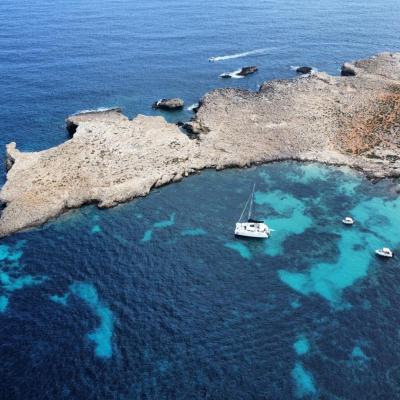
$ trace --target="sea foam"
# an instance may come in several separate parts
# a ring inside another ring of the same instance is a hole
[[[100,113],[110,111],[121,111],[121,108],[117,106],[113,106],[115,107],[100,107],[96,109],[87,109],[78,111],[71,115],[78,115],[92,113]]]

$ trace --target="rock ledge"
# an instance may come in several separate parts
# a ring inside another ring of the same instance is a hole
[[[27,228],[40,225],[70,209],[90,203],[97,203],[99,207],[109,207],[149,193],[151,189],[180,179],[203,168],[243,167],[268,162],[286,160],[312,161],[349,166],[363,171],[369,176],[377,178],[400,175],[400,53],[383,53],[368,59],[349,63],[345,66],[355,71],[355,75],[334,77],[319,72],[306,77],[287,80],[277,80],[264,83],[258,92],[235,89],[217,89],[205,95],[194,118],[187,127],[191,129],[191,138],[173,124],[168,123],[161,117],[148,117],[140,115],[131,121],[117,109],[73,115],[67,119],[67,126],[73,138],[60,145],[43,151],[27,153],[18,151],[15,143],[7,144],[7,181],[0,193],[0,198],[3,208],[0,218],[0,236],[5,236]]]

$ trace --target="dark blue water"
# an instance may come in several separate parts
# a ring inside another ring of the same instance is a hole
[[[352,171],[308,165],[283,163],[242,171],[206,172],[153,192],[150,196],[103,212],[87,206],[41,228],[0,241],[0,399],[265,399],[308,398],[346,399],[391,399],[400,397],[399,285],[398,258],[383,261],[375,257],[372,250],[385,244],[399,250],[400,203],[392,181],[373,183]],[[305,64],[337,75],[341,62],[382,51],[400,49],[400,4],[393,0],[373,2],[288,1],[220,2],[149,1],[143,4],[127,1],[4,1],[0,3],[0,147],[13,140],[23,150],[41,150],[67,140],[63,119],[74,111],[120,105],[128,115],[160,113],[149,108],[158,97],[181,96],[189,106],[208,90],[225,85],[255,89],[263,80],[294,76],[290,66]],[[266,242],[234,240],[231,231],[253,182],[257,181],[256,214],[266,218],[275,232]],[[227,82],[217,78],[220,73],[253,64],[261,68],[256,75]],[[208,58],[263,49],[256,54],[209,63]],[[339,221],[346,214],[354,215],[357,224],[348,230]],[[189,119],[190,111],[162,115],[172,121]]]

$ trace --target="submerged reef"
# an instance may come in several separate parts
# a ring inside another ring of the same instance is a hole
[[[175,223],[175,213],[172,213],[167,220],[165,220],[159,221],[154,223],[151,229],[146,230],[142,239],[141,240],[142,243],[150,241],[153,237],[154,229],[162,229],[167,228],[174,225]]]
[[[193,120],[185,125],[191,135],[187,135],[175,125],[167,122],[162,117],[147,117],[140,115],[130,121],[119,109],[85,113],[71,116],[67,120],[67,126],[72,138],[61,145],[39,152],[20,152],[14,143],[7,144],[7,180],[0,193],[0,201],[3,207],[0,219],[0,236],[5,236],[30,227],[38,226],[70,209],[94,202],[100,207],[108,207],[148,194],[151,189],[180,179],[204,168],[246,167],[255,164],[285,160],[314,161],[338,165],[345,165],[362,170],[371,177],[400,176],[400,53],[383,53],[368,59],[346,63],[343,76],[333,76],[319,72],[293,79],[269,81],[264,83],[257,92],[238,89],[217,89],[204,96]]]
[[[341,231],[341,235],[338,245],[340,250],[338,259],[334,263],[323,262],[312,265],[308,270],[300,272],[290,271],[285,269],[279,270],[279,276],[282,281],[296,291],[304,295],[317,294],[328,301],[335,307],[343,307],[342,294],[345,289],[367,275],[369,266],[374,254],[370,249],[379,248],[383,242],[392,248],[398,244],[398,228],[400,224],[400,198],[387,200],[377,197],[360,202],[350,213],[358,223],[350,230]],[[368,228],[374,225],[378,219],[385,227],[378,233]]]
[[[229,242],[225,244],[225,248],[226,247],[235,251],[239,253],[241,257],[246,258],[244,259],[250,260],[252,257],[251,253],[249,249],[246,245],[246,244],[239,242]]]
[[[302,355],[306,355],[304,354],[308,353],[310,346],[309,342],[307,338],[303,336],[300,336],[295,342],[293,345],[295,351],[297,355],[301,356]]]
[[[91,332],[89,332],[87,336],[89,340],[95,343],[95,355],[101,358],[110,358],[112,355],[112,341],[114,321],[114,317],[111,311],[100,299],[96,289],[92,284],[83,282],[75,282],[69,286],[69,291],[62,295],[50,295],[49,297],[51,301],[66,306],[68,305],[68,301],[71,294],[76,296],[82,300],[92,311],[98,318],[100,322],[97,328]]]
[[[296,362],[294,367],[292,371],[292,377],[294,382],[295,388],[295,398],[302,398],[306,397],[309,398],[317,394],[317,390],[315,384],[314,378],[311,372],[306,369],[301,362]]]
[[[28,274],[24,274],[24,266],[20,260],[23,255],[23,248],[26,242],[22,240],[17,242],[14,246],[6,245],[0,245],[0,314],[7,310],[9,303],[9,298],[13,291],[24,289],[22,288],[32,286],[40,284],[46,280],[47,276],[33,276]]]

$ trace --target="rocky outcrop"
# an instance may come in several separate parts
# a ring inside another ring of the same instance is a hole
[[[15,143],[10,143],[7,147],[8,158],[14,160],[13,164],[7,175],[7,181],[0,193],[0,202],[7,204],[0,217],[0,237],[33,226],[39,225],[71,208],[94,202],[101,207],[109,207],[136,197],[146,195],[151,189],[169,182],[178,180],[192,172],[197,165],[196,161],[199,153],[198,146],[178,129],[175,125],[167,123],[162,117],[148,117],[139,115],[132,121],[118,113],[97,113],[70,117],[78,126],[73,138],[58,146],[44,151],[27,153],[21,152],[17,149]]]
[[[71,137],[74,135],[80,123],[86,120],[97,121],[111,120],[112,119],[116,121],[128,118],[122,114],[122,109],[119,107],[115,107],[111,108],[94,110],[89,110],[77,113],[70,116],[66,119],[66,128]]]
[[[304,66],[296,68],[296,72],[299,74],[310,74],[312,72],[312,68],[307,66]]]
[[[372,177],[400,176],[400,53],[384,53],[372,58],[351,63],[357,74],[351,78],[330,76],[319,72],[306,77],[287,80],[277,80],[264,83],[258,92],[236,89],[217,89],[205,95],[193,120],[185,128],[192,131],[187,136],[175,125],[166,122],[163,118],[139,116],[131,121],[119,112],[89,113],[72,116],[67,121],[77,126],[73,137],[61,145],[39,152],[26,153],[18,151],[14,142],[7,146],[9,165],[7,180],[0,193],[0,203],[5,205],[0,218],[0,237],[46,222],[69,209],[96,202],[100,207],[110,207],[138,196],[144,196],[154,187],[178,180],[203,168],[243,167],[261,163],[283,160],[315,161],[332,164],[345,165],[362,170]]]
[[[350,63],[344,63],[341,68],[341,76],[356,76],[356,71],[354,65],[353,65]]]
[[[13,142],[6,147],[6,170],[9,171],[12,167],[14,164],[15,160],[13,156],[13,151],[12,151],[15,147],[15,143]]]
[[[255,66],[249,66],[245,67],[242,67],[239,73],[237,74],[240,76],[246,76],[254,73],[258,71],[258,68]]]
[[[201,150],[216,148],[220,150],[217,167],[222,168],[226,165],[240,166],[263,162],[288,159],[317,161],[334,164],[345,164],[364,171],[369,175],[376,177],[400,175],[400,164],[395,156],[399,155],[400,141],[400,53],[384,53],[366,60],[352,62],[358,74],[350,80],[344,77],[336,77],[323,73],[317,72],[307,77],[298,79],[269,81],[263,84],[258,92],[235,89],[221,89],[210,92],[202,100],[202,105],[193,122],[207,128],[208,132],[199,135],[202,145]],[[378,155],[376,159],[371,157],[372,152]],[[389,159],[385,153],[390,152]]]
[[[182,99],[176,98],[172,98],[170,99],[161,99],[155,102],[152,107],[156,109],[160,109],[169,111],[173,111],[182,109],[184,106],[184,102]]]
[[[258,68],[255,66],[248,66],[246,67],[242,67],[241,69],[231,72],[222,73],[220,76],[222,78],[228,78],[243,77],[254,73],[258,71]]]
[[[191,135],[194,135],[205,134],[209,132],[209,130],[207,127],[203,126],[201,122],[199,121],[193,120],[183,124],[182,127],[187,132]]]
[[[237,75],[237,72],[235,71],[231,72],[227,72],[220,74],[220,78],[227,79]]]

